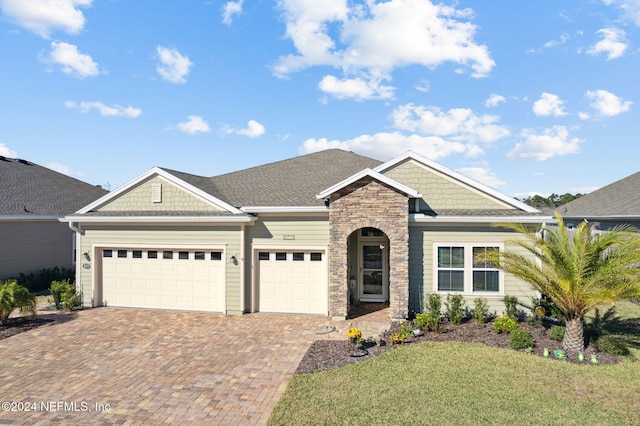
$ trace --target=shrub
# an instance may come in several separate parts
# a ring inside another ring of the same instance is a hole
[[[442,300],[440,294],[429,294],[424,304],[424,312],[416,315],[414,322],[417,327],[431,331],[438,331],[441,320],[441,314]]]
[[[564,337],[565,331],[565,327],[563,326],[559,326],[555,325],[551,327],[546,331],[546,335],[551,338],[558,341],[562,341]]]
[[[75,282],[75,270],[56,266],[55,267],[42,269],[34,273],[25,274],[23,273],[19,274],[18,281],[30,291],[34,292],[38,292],[47,290],[53,281],[59,281],[68,280],[71,282]]]
[[[505,306],[505,310],[504,315],[514,318],[516,318],[517,312],[518,298],[515,296],[511,296],[505,295],[503,299],[503,302]]]
[[[614,335],[608,335],[606,334],[601,336],[596,340],[595,345],[599,351],[613,355],[617,355],[624,356],[629,355],[629,350],[621,338]]]
[[[16,309],[18,309],[22,312],[29,312],[34,316],[36,313],[36,302],[35,295],[29,291],[26,287],[20,285],[14,280],[9,280],[0,283],[0,324],[6,325],[9,319],[10,314]]]
[[[474,301],[474,305],[473,316],[477,323],[484,324],[489,316],[488,305],[487,299],[483,298],[475,298]]]
[[[507,332],[505,333],[510,333],[514,330],[518,329],[518,324],[515,319],[507,315],[503,315],[495,319],[494,324],[495,331],[498,333]]]
[[[70,283],[68,279],[67,280],[57,281],[52,281],[49,290],[50,293],[53,298],[53,302],[56,309],[66,308],[64,309],[72,310],[76,305],[78,300],[75,285]]]
[[[461,294],[447,294],[447,300],[445,304],[448,318],[451,323],[456,325],[461,324],[464,317],[464,312],[462,308],[466,302]]]
[[[513,349],[521,349],[533,347],[534,343],[532,334],[525,330],[519,328],[515,328],[517,329],[512,330],[510,334],[510,347]]]

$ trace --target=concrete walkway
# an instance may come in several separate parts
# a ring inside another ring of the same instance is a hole
[[[332,322],[328,317],[318,316],[256,314],[240,316],[227,316],[215,314],[107,308],[98,308],[78,312],[65,322],[44,326],[0,341],[0,393],[3,404],[0,414],[0,424],[163,424],[168,423],[249,425],[264,424],[312,341],[323,339],[346,339],[346,330],[353,321]],[[375,323],[363,335],[377,335],[384,324]],[[330,330],[336,326],[336,332],[319,334]],[[361,318],[358,325],[367,324]]]

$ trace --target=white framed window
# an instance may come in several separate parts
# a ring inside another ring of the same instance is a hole
[[[504,274],[491,263],[481,261],[479,257],[490,251],[498,251],[503,249],[503,245],[499,243],[435,243],[434,248],[434,291],[442,293],[457,293],[479,295],[502,295],[504,291]]]

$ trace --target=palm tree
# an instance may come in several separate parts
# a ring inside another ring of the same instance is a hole
[[[567,353],[574,353],[584,350],[584,316],[593,309],[606,304],[613,305],[616,301],[640,296],[640,236],[632,226],[619,226],[608,232],[596,233],[593,225],[583,221],[575,230],[569,230],[565,227],[562,216],[556,213],[557,228],[545,228],[541,234],[522,224],[497,224],[521,234],[524,238],[514,238],[507,241],[525,249],[527,255],[513,251],[488,252],[486,258],[504,271],[512,274],[533,286],[537,290],[551,299],[566,316],[566,330],[562,344]]]

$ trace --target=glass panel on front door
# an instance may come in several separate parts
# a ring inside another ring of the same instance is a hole
[[[384,270],[383,259],[383,249],[378,245],[364,245],[362,248],[362,294],[363,298],[378,298],[383,297],[383,287],[384,283],[383,274]]]

